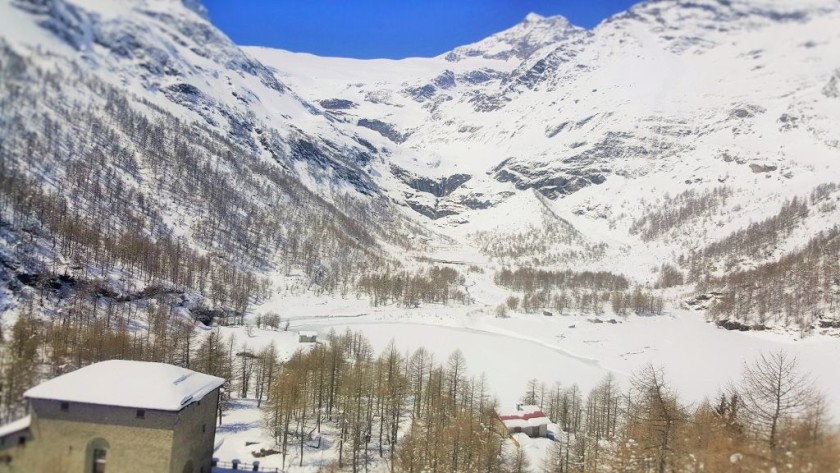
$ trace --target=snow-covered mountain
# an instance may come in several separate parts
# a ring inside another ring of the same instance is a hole
[[[150,234],[180,238],[199,254],[218,254],[232,266],[266,272],[303,265],[316,283],[340,268],[366,268],[408,264],[418,257],[478,261],[500,265],[607,270],[628,275],[637,284],[653,285],[664,262],[698,280],[751,269],[797,251],[814,235],[838,223],[837,188],[824,186],[819,198],[809,195],[819,185],[840,180],[840,142],[835,134],[840,117],[840,2],[833,0],[673,0],[645,1],[587,31],[563,19],[532,14],[510,29],[432,58],[355,60],[236,45],[210,23],[200,2],[167,0],[4,0],[0,5],[0,28],[10,80],[1,98],[27,97],[34,107],[4,107],[3,149],[16,171],[56,194],[74,183],[73,147],[61,142],[39,166],[26,151],[27,136],[44,136],[42,118],[51,116],[61,139],[72,137],[72,107],[92,109],[81,123],[91,134],[115,139],[136,162],[127,168],[105,158],[109,175],[144,196]],[[175,121],[193,136],[163,136],[163,148],[173,152],[172,139],[194,152],[200,176],[207,168],[241,204],[215,219],[209,182],[201,199],[179,185],[178,151],[166,157],[163,172],[138,128],[120,123],[116,103],[127,104],[133,118]],[[811,197],[810,207],[760,250],[740,258],[734,251],[708,250],[750,224],[776,216],[787,199]],[[316,244],[298,256],[298,235],[314,240],[319,231],[306,218],[322,219],[336,237],[327,250]],[[60,83],[39,99],[37,88],[24,85],[38,75]],[[206,230],[227,219],[224,247]],[[66,204],[82,215],[94,207],[83,198]],[[264,225],[283,228],[265,242]],[[354,257],[340,250],[343,241],[353,241]],[[59,86],[64,77],[72,77],[73,88]],[[83,152],[104,153],[96,142]],[[295,199],[301,192],[309,196],[303,205]],[[238,256],[255,252],[259,261]]]
[[[365,138],[395,151],[389,162],[403,181],[409,173],[423,177],[469,179],[465,185],[429,199],[416,188],[408,200],[419,210],[438,218],[453,214],[458,221],[465,210],[495,203],[512,191],[534,189],[552,200],[621,177],[636,178],[668,170],[668,181],[712,182],[752,177],[749,164],[774,165],[790,177],[803,174],[812,162],[828,162],[838,149],[831,130],[837,118],[836,109],[825,93],[836,73],[838,2],[691,2],[663,1],[643,3],[589,31],[571,26],[562,18],[543,18],[532,15],[509,30],[435,58],[413,58],[400,61],[332,59],[258,48],[245,48],[254,57],[273,68],[278,76],[335,120],[370,129]],[[721,163],[723,154],[732,157],[731,164]],[[704,174],[698,167],[715,168]]]
[[[540,212],[522,212],[523,205],[540,209],[530,191],[536,191],[545,205],[593,238],[634,247],[640,243],[626,235],[630,221],[643,215],[643,201],[651,205],[666,195],[729,186],[739,196],[715,212],[714,225],[693,229],[692,234],[663,253],[648,254],[648,248],[608,265],[638,270],[640,261],[661,262],[669,252],[696,249],[750,222],[776,213],[785,198],[805,195],[818,184],[838,180],[840,148],[833,131],[840,118],[835,96],[840,53],[840,3],[833,1],[646,1],[607,20],[591,31],[572,26],[564,19],[530,15],[515,27],[479,42],[433,58],[410,58],[398,61],[325,58],[262,48],[244,48],[251,56],[275,70],[275,75],[337,122],[357,131],[387,154],[387,165],[398,182],[394,196],[454,235],[494,229],[510,218],[517,227],[541,220]],[[824,225],[837,220],[833,218],[819,217]]]

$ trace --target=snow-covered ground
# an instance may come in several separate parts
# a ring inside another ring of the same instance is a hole
[[[834,412],[840,417],[840,378],[836,374],[836,361],[840,359],[840,344],[835,337],[813,335],[801,339],[785,334],[728,331],[705,322],[701,314],[693,311],[673,310],[662,316],[596,317],[605,323],[595,323],[592,315],[563,315],[513,314],[507,318],[497,318],[489,307],[428,305],[413,310],[393,307],[372,308],[363,300],[324,300],[319,303],[307,297],[283,299],[283,314],[290,318],[290,330],[316,330],[324,335],[331,329],[339,331],[349,329],[362,332],[379,351],[393,341],[401,348],[410,352],[423,345],[443,361],[455,350],[462,350],[472,374],[485,373],[501,403],[515,403],[522,394],[529,379],[537,378],[547,383],[578,384],[585,389],[592,387],[609,371],[624,380],[635,370],[651,363],[664,368],[668,377],[688,400],[697,401],[714,394],[740,375],[744,362],[754,360],[760,353],[782,349],[797,355],[804,370],[811,372],[820,387],[829,398]],[[256,330],[254,343],[263,344],[269,339]],[[615,318],[617,324],[606,322]]]
[[[510,405],[520,400],[529,379],[537,378],[547,384],[578,385],[586,392],[611,371],[624,386],[634,371],[650,363],[665,369],[667,378],[688,402],[698,402],[717,393],[739,377],[744,364],[762,353],[781,349],[798,356],[802,369],[814,376],[817,387],[825,393],[836,419],[840,419],[840,381],[835,366],[840,357],[840,345],[835,338],[817,335],[799,339],[789,334],[726,331],[704,321],[701,313],[674,309],[664,316],[615,318],[610,315],[600,317],[603,323],[595,323],[592,315],[545,315],[513,314],[507,318],[497,318],[489,306],[450,306],[428,305],[408,310],[391,306],[374,308],[364,299],[326,299],[299,295],[279,294],[256,311],[278,311],[289,323],[290,333],[239,327],[223,328],[223,332],[236,334],[238,342],[256,348],[273,342],[281,353],[291,353],[300,346],[294,332],[313,329],[323,336],[331,330],[342,331],[349,329],[363,333],[379,351],[392,342],[407,353],[423,345],[442,362],[455,350],[463,352],[471,376],[484,374],[493,393],[503,405]],[[271,447],[271,439],[263,430],[255,400],[241,400],[227,413],[217,435],[219,459],[253,461],[250,452]],[[326,443],[320,450],[307,449],[303,471],[315,471],[322,462],[334,457]],[[525,446],[533,465],[538,465],[547,448],[541,440]],[[281,466],[279,454],[259,459],[264,467]],[[287,462],[297,464],[293,453]]]

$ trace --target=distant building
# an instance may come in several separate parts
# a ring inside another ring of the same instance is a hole
[[[548,432],[548,425],[551,421],[540,409],[538,406],[517,404],[516,410],[506,411],[499,411],[498,415],[511,435],[521,433],[531,437],[546,437]]]
[[[299,343],[316,343],[318,334],[316,331],[298,331],[299,337]]]
[[[50,380],[27,391],[25,395],[30,407],[30,416],[0,428],[0,472],[144,473],[149,472],[188,473],[210,473],[220,388],[224,380],[167,364],[115,360],[97,363]]]

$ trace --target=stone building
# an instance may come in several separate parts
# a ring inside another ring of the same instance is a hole
[[[27,391],[25,396],[29,403],[30,416],[0,428],[0,472],[89,473],[210,473],[220,388],[224,380],[167,364],[116,360],[97,363],[55,378]]]

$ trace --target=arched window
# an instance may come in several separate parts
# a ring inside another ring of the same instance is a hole
[[[101,438],[97,438],[90,441],[87,446],[86,457],[86,472],[91,473],[106,473],[107,460],[108,460],[109,445],[107,441]]]

